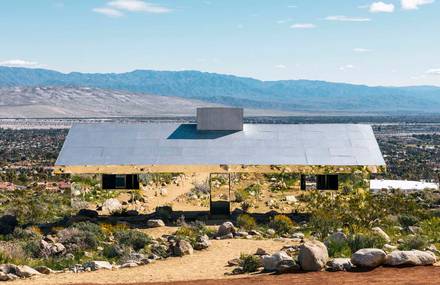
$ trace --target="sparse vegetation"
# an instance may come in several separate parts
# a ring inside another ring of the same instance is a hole
[[[251,216],[248,214],[242,214],[238,216],[237,221],[237,225],[241,228],[247,231],[251,230],[256,228],[257,224],[255,219]]]
[[[273,229],[279,234],[284,234],[288,233],[293,229],[294,225],[293,221],[288,217],[284,215],[277,215],[270,221],[269,226]]]

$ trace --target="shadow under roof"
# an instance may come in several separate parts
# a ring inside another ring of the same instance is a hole
[[[245,124],[243,131],[197,131],[196,124],[157,123],[97,123],[95,124],[76,124],[71,128],[56,162],[56,166],[95,166],[118,165],[305,165],[358,166],[381,166],[385,163],[370,125],[351,124]]]

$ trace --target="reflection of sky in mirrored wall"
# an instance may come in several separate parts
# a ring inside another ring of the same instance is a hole
[[[431,84],[440,85],[440,59],[438,55],[440,18],[440,1],[429,0],[341,1],[315,0],[281,0],[277,1],[257,0],[144,0],[42,0],[36,1],[17,0],[0,2],[0,31],[2,38],[0,49],[0,64],[10,66],[41,67],[63,71],[106,72],[122,72],[137,69],[177,70],[190,69],[247,76],[268,80],[283,79],[311,79],[381,85],[410,85]]]

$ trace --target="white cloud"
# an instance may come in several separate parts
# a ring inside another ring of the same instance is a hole
[[[292,21],[292,19],[283,19],[281,20],[277,20],[276,23],[279,24],[284,24]]]
[[[290,26],[290,28],[295,29],[311,29],[316,28],[316,25],[309,23],[296,23],[298,24],[294,24]]]
[[[403,9],[406,10],[413,10],[418,9],[418,6],[434,3],[435,0],[401,0],[401,4]]]
[[[100,7],[102,8],[94,8],[93,11],[97,13],[99,13],[105,15],[109,17],[120,17],[124,15],[121,11],[115,9],[104,7]]]
[[[275,68],[282,69],[286,69],[287,67],[287,66],[283,64],[282,64],[275,65]]]
[[[426,74],[431,75],[435,75],[440,76],[440,68],[432,68],[434,69],[430,69],[426,71]]]
[[[346,64],[348,65],[341,66],[340,65],[339,70],[343,71],[353,69],[355,68],[355,66],[351,64]]]
[[[383,2],[376,2],[372,3],[369,9],[371,13],[382,13],[380,12],[387,13],[393,13],[395,9],[394,3],[393,5],[392,3],[388,4]]]
[[[43,66],[41,65],[37,62],[32,61],[28,61],[20,59],[11,59],[13,60],[8,60],[0,62],[0,66],[17,67],[29,67],[27,68],[34,67],[39,67]]]
[[[326,20],[331,21],[335,21],[352,22],[368,22],[372,20],[370,18],[356,17],[351,17],[340,15],[336,15],[338,16],[329,16],[324,19]]]
[[[371,52],[372,50],[364,48],[354,48],[353,51],[359,53],[364,53]]]
[[[115,9],[123,10],[131,12],[136,12],[157,13],[168,13],[172,11],[169,8],[155,4],[138,0],[116,0],[108,3],[109,6]]]

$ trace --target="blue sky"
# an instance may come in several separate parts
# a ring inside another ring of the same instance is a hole
[[[269,0],[38,0],[6,0],[0,2],[0,65],[50,68],[65,72],[75,71],[88,72],[123,72],[139,69],[170,70],[197,70],[247,76],[265,80],[294,79],[311,79],[377,85],[440,85],[440,1],[429,0]]]

